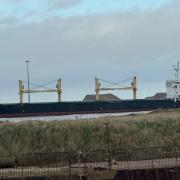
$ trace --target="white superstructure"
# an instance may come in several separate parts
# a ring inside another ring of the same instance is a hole
[[[175,80],[167,80],[166,82],[167,94],[167,98],[169,99],[173,99],[175,100],[180,99],[180,87],[179,72],[179,63],[178,61],[177,66],[174,66],[175,76]]]

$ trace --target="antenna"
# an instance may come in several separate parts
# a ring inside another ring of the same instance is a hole
[[[175,76],[178,81],[179,79],[179,66],[180,64],[178,60],[177,65],[178,66],[174,66]]]

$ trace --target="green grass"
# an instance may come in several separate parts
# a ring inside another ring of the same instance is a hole
[[[110,122],[109,126],[111,147],[115,148],[136,147],[161,146],[180,146],[180,110],[170,110],[165,112],[161,111],[143,115],[134,115],[122,117],[103,118],[92,120],[63,121],[41,122],[36,121],[6,124],[0,123],[0,157],[3,156],[13,157],[19,153],[44,152],[69,151],[87,151],[106,148],[106,134],[104,122],[109,121]]]

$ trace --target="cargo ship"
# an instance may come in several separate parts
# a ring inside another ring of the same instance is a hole
[[[56,89],[40,90],[33,90],[29,89],[25,90],[23,85],[23,81],[19,81],[19,90],[20,102],[12,104],[0,104],[0,118],[11,118],[22,117],[45,116],[56,116],[63,115],[80,114],[107,113],[134,112],[147,111],[151,111],[159,109],[167,109],[180,108],[180,81],[178,76],[179,74],[179,61],[176,67],[174,65],[175,77],[177,77],[173,80],[167,80],[166,83],[167,92],[166,93],[166,97],[161,99],[137,99],[136,95],[137,89],[137,80],[134,76],[131,85],[127,87],[107,88],[102,88],[98,78],[95,78],[95,100],[93,101],[61,102],[61,95],[62,92],[61,87],[61,80],[58,80],[57,84]],[[29,95],[32,93],[38,93],[40,92],[57,92],[58,96],[58,102],[29,103],[31,102],[25,103],[23,101],[23,96],[25,92]],[[112,91],[113,90],[132,90],[133,94],[133,99],[131,100],[105,101],[100,98],[100,92],[103,91],[108,91],[108,90]]]

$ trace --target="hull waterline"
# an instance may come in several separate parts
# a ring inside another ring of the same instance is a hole
[[[116,113],[131,112],[150,111],[160,109],[167,109],[180,108],[180,101],[166,100],[125,100],[123,101],[96,102],[71,102],[49,103],[33,103],[29,104],[27,103],[22,105],[20,104],[0,104],[0,118],[9,118],[24,117],[45,116],[59,116],[63,115],[82,114],[88,114],[109,113]]]

